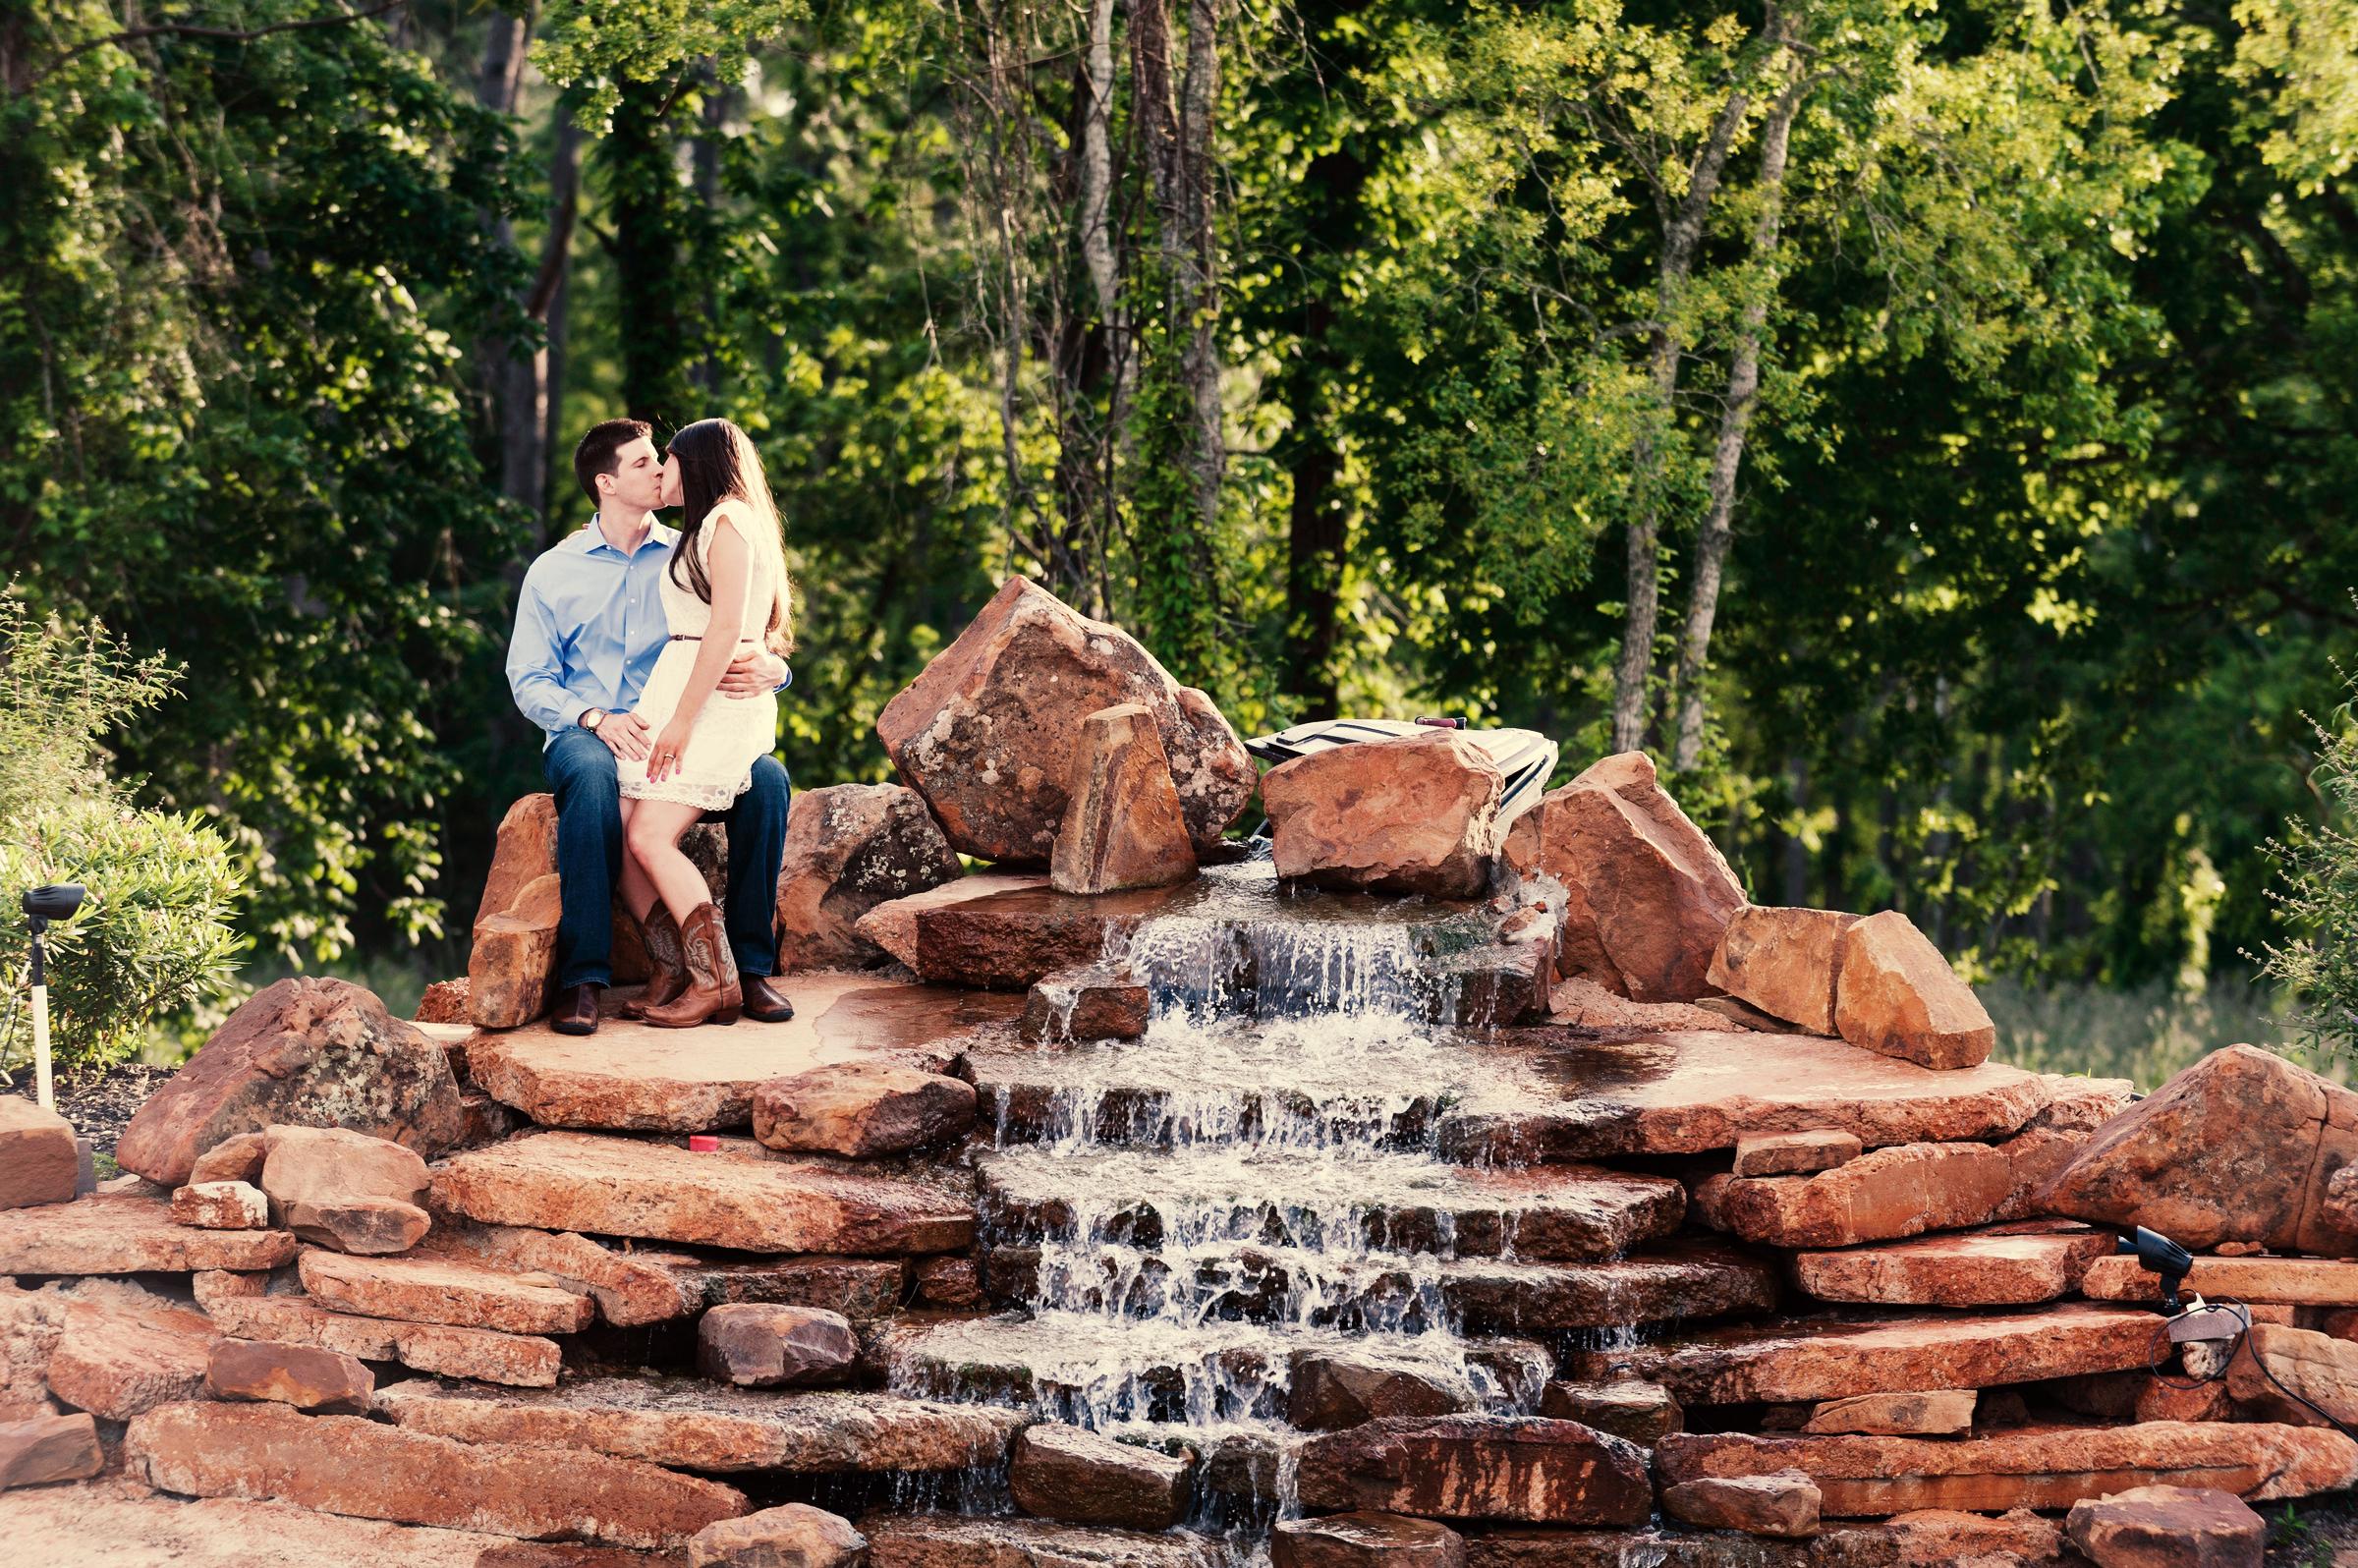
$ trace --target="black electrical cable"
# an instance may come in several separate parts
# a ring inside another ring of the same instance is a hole
[[[2149,1346],[2149,1372],[2166,1386],[2188,1391],[2224,1379],[2237,1355],[2246,1353],[2265,1377],[2288,1400],[2315,1413],[2323,1421],[2358,1442],[2358,1431],[2282,1382],[2251,1344],[2251,1316],[2249,1306],[2234,1298],[2223,1297],[2206,1302],[2206,1306],[2230,1312],[2241,1324],[2233,1345],[2215,1372],[2207,1376],[2187,1376],[2183,1381],[2161,1369],[2168,1354],[2166,1335],[2171,1319],[2165,1318],[2158,1323]]]

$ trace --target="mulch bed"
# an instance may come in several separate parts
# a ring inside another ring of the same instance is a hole
[[[129,1062],[80,1075],[58,1077],[53,1084],[58,1108],[80,1134],[88,1138],[95,1152],[111,1158],[119,1137],[139,1108],[177,1069]],[[29,1097],[32,1092],[30,1071],[19,1075],[18,1091]]]

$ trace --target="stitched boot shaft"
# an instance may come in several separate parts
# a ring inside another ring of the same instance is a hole
[[[687,989],[689,980],[679,927],[668,908],[658,901],[641,927],[650,963],[650,976],[642,996],[624,1003],[620,1011],[626,1018],[643,1019],[648,1009],[671,1004]]]
[[[740,979],[721,914],[711,903],[699,905],[682,927],[681,940],[689,980],[681,995],[667,1006],[646,1009],[645,1022],[662,1028],[689,1028],[704,1023],[735,1024],[743,1007]]]

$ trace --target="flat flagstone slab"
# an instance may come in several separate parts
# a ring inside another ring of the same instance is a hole
[[[667,1240],[763,1253],[911,1255],[961,1250],[971,1244],[976,1223],[973,1205],[920,1182],[842,1168],[819,1161],[757,1160],[620,1138],[577,1133],[546,1133],[453,1156],[434,1172],[431,1191],[434,1205],[487,1223]]]
[[[585,1540],[634,1547],[678,1547],[706,1525],[745,1513],[747,1499],[734,1488],[639,1462],[578,1452],[553,1465],[547,1450],[502,1444],[466,1444],[355,1417],[309,1416],[279,1405],[188,1403],[162,1407],[135,1419],[124,1440],[128,1470],[159,1489],[194,1496],[270,1498],[325,1512],[448,1528],[466,1528],[529,1540]]]
[[[217,1231],[181,1225],[172,1219],[169,1200],[131,1194],[99,1194],[70,1203],[0,1211],[0,1275],[78,1275],[193,1271],[202,1269],[266,1270],[293,1260],[297,1239],[286,1231]]]
[[[1669,1387],[1682,1405],[1815,1401],[1877,1393],[1986,1387],[2084,1373],[2147,1368],[2158,1317],[2149,1312],[2068,1303],[2041,1311],[1970,1316],[1922,1315],[1861,1322],[1825,1321],[1721,1328],[1635,1347],[1572,1353],[1569,1375],[1594,1380],[1635,1375]]]
[[[524,1334],[576,1332],[590,1325],[595,1306],[588,1294],[567,1288],[552,1276],[512,1272],[458,1260],[421,1257],[363,1258],[307,1248],[299,1261],[299,1274],[307,1293],[328,1310],[382,1318],[481,1328]]]
[[[2222,1296],[2250,1303],[2326,1307],[2358,1306],[2358,1260],[2265,1257],[2235,1258],[2197,1257],[2183,1288],[2211,1297]],[[2105,1256],[2089,1267],[2079,1286],[2082,1294],[2095,1299],[2130,1302],[2160,1302],[2162,1295],[2161,1276],[2143,1268],[2133,1256]]]
[[[2266,1423],[2228,1424],[2162,1422],[2122,1427],[2033,1428],[1960,1439],[1873,1436],[1753,1436],[1735,1433],[1667,1435],[1655,1450],[1660,1477],[1665,1485],[1703,1478],[1746,1477],[1798,1468],[1822,1489],[1822,1513],[1833,1517],[1882,1517],[1930,1507],[1993,1512],[2020,1507],[2050,1509],[2147,1484],[2213,1487],[2254,1500],[2298,1497],[2345,1487],[2358,1480],[2358,1443],[2337,1431]]]
[[[1794,1278],[1803,1290],[1818,1300],[1844,1303],[1952,1307],[2030,1305],[2054,1300],[2080,1288],[2092,1265],[2113,1251],[2113,1234],[2067,1222],[2032,1222],[1874,1246],[1800,1253],[1793,1258]]]
[[[667,1031],[610,1015],[590,1036],[560,1036],[544,1020],[513,1031],[477,1035],[469,1045],[470,1074],[491,1095],[545,1126],[590,1129],[695,1132],[751,1126],[754,1091],[762,1083],[833,1063],[881,1060],[939,1070],[957,1053],[961,1036],[978,1026],[1018,1018],[1022,999],[892,980],[867,973],[812,972],[785,977],[777,983],[796,1004],[796,1018],[780,1025],[742,1019],[735,1026]],[[615,992],[607,1000],[617,1008],[627,993]]]
[[[316,1346],[370,1361],[393,1361],[417,1371],[515,1386],[541,1387],[554,1385],[562,1360],[559,1345],[549,1339],[462,1326],[401,1322],[325,1311],[304,1296],[216,1296],[207,1311],[222,1331],[239,1337]]]
[[[321,1514],[290,1503],[226,1498],[188,1500],[156,1492],[126,1476],[66,1486],[36,1486],[0,1492],[0,1540],[72,1543],[71,1557],[46,1559],[66,1568],[477,1568],[486,1554],[516,1544],[504,1537]]]
[[[869,1568],[1238,1568],[1242,1560],[1224,1539],[1180,1531],[1150,1533],[1077,1525],[1038,1519],[966,1517],[942,1514],[877,1515],[864,1517],[857,1526],[870,1541]]]
[[[470,1442],[508,1442],[577,1449],[703,1472],[933,1472],[999,1465],[1028,1415],[1000,1406],[947,1404],[881,1393],[779,1392],[724,1387],[698,1377],[649,1375],[589,1378],[543,1393],[526,1394],[420,1379],[394,1384],[377,1393],[376,1409],[402,1427]]]

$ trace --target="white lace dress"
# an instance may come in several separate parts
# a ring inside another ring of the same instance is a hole
[[[675,802],[708,810],[725,810],[750,786],[751,764],[776,747],[777,707],[773,692],[739,698],[715,689],[699,713],[677,770],[659,783],[648,783],[645,760],[617,759],[621,795],[631,799]],[[666,566],[658,590],[671,636],[651,672],[635,712],[646,724],[651,741],[670,721],[702,647],[712,610]],[[722,501],[698,532],[695,545],[703,561],[716,530],[733,522],[746,532],[751,547],[740,653],[758,647],[766,627],[778,569],[778,552],[752,535],[758,526],[755,513],[740,501]]]

